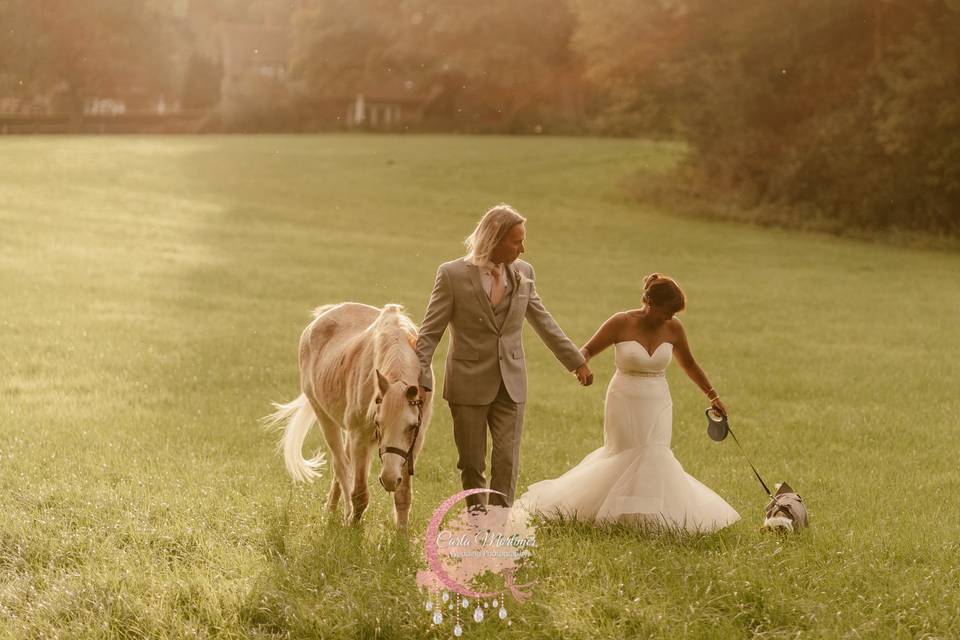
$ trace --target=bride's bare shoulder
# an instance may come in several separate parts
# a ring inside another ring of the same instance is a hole
[[[623,331],[625,327],[629,327],[630,319],[628,312],[620,311],[613,314],[604,322],[598,331],[602,334],[616,340]]]
[[[627,310],[616,312],[606,321],[610,324],[620,326],[624,326],[635,320],[634,310]]]
[[[675,316],[665,323],[669,331],[673,337],[678,339],[687,337],[686,336],[684,328],[679,318]]]

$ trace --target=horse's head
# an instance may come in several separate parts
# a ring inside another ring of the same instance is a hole
[[[377,370],[377,388],[375,421],[377,442],[382,467],[379,479],[382,486],[389,492],[395,491],[401,483],[405,469],[412,475],[413,465],[414,445],[419,438],[423,416],[422,405],[418,387],[399,380],[391,383]]]

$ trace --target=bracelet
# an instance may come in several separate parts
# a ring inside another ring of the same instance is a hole
[[[714,388],[712,388],[707,392],[707,396],[709,400],[714,400],[719,398],[719,395]],[[712,396],[711,395],[711,394],[716,394]]]

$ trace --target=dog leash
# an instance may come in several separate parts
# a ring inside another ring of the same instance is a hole
[[[711,407],[707,409],[705,413],[708,418],[708,433],[710,437],[716,441],[720,441],[724,439],[727,433],[731,435],[749,465],[768,496],[772,497],[772,494],[760,475],[756,468],[750,460],[736,436],[728,424],[727,417]]]

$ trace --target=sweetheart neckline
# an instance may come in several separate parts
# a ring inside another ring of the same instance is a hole
[[[617,342],[614,344],[621,344],[629,342],[635,343],[642,348],[643,352],[651,359],[663,345],[668,344],[672,347],[673,343],[666,341],[661,342],[653,351],[652,353],[648,352],[646,347],[641,343],[637,340],[630,340]]]

